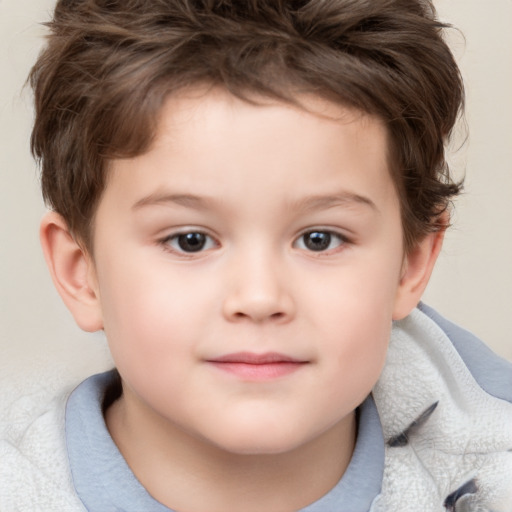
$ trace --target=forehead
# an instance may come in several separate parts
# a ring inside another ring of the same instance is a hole
[[[378,137],[387,138],[387,129],[384,122],[377,116],[340,102],[333,101],[319,95],[289,91],[284,94],[284,98],[273,98],[250,92],[244,92],[242,96],[232,94],[222,87],[199,85],[183,89],[167,97],[157,116],[156,136],[150,149],[161,142],[168,143],[170,139],[164,140],[169,134],[180,135],[180,131],[184,134],[183,128],[187,128],[186,123],[195,130],[194,123],[206,130],[213,129],[212,133],[216,132],[226,121],[229,123],[239,121],[250,122],[251,116],[257,124],[272,123],[279,117],[284,120],[283,112],[287,111],[289,118],[293,117],[325,124],[338,125],[361,125],[366,130],[370,130]],[[283,132],[281,137],[293,136],[295,132]],[[312,130],[309,135],[315,136]]]

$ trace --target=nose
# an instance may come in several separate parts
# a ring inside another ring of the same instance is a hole
[[[290,288],[291,284],[284,271],[282,262],[261,253],[238,258],[230,263],[228,283],[228,287],[223,305],[223,314],[230,322],[243,321],[251,321],[257,323],[273,322],[284,323],[293,318],[295,311],[295,305]]]

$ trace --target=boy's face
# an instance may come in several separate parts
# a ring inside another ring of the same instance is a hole
[[[98,310],[116,364],[124,381],[124,407],[131,418],[150,418],[234,453],[279,453],[303,445],[350,421],[355,408],[364,400],[378,378],[385,359],[392,318],[396,314],[404,258],[399,201],[387,165],[385,128],[378,120],[319,100],[307,100],[313,113],[273,101],[257,107],[217,90],[169,99],[163,110],[157,138],[150,152],[136,158],[113,161],[95,220],[93,287],[98,298]]]

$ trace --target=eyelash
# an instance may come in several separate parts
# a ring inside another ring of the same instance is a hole
[[[174,233],[165,237],[158,241],[161,246],[167,251],[180,255],[182,257],[193,257],[204,252],[220,245],[212,236],[203,231],[190,229],[190,230]],[[319,228],[317,229],[309,229],[301,233],[293,242],[292,247],[300,249],[318,256],[329,254],[336,252],[342,247],[350,243],[350,240],[345,236],[337,232],[330,229]],[[308,245],[304,241],[304,236],[319,235],[320,237],[319,242],[322,242],[321,237],[324,236],[324,246],[326,242],[328,247],[324,248],[320,246],[319,251],[306,246]],[[187,242],[181,237],[189,237],[189,244],[199,244],[198,250],[186,251],[180,242]],[[328,248],[332,243],[333,239],[337,240],[337,245],[333,248]],[[177,247],[173,246],[173,243],[181,244]],[[202,237],[198,241],[196,237]],[[190,237],[195,236],[196,240]],[[303,247],[299,246],[301,242]]]

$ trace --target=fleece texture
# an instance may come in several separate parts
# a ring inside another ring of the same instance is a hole
[[[429,316],[417,309],[408,317],[394,326],[384,370],[372,393],[378,409],[386,444],[385,470],[381,495],[372,508],[372,512],[418,510],[425,512],[512,512],[512,404],[485,391],[472,374],[445,332]],[[512,382],[512,367],[504,363],[500,366],[502,375],[493,375],[498,389],[503,382]],[[474,361],[476,373],[482,373],[481,379],[489,382],[489,376],[477,369]],[[474,342],[462,332],[468,343]],[[486,367],[488,361],[482,360],[482,368]],[[473,352],[480,350],[476,345]]]

